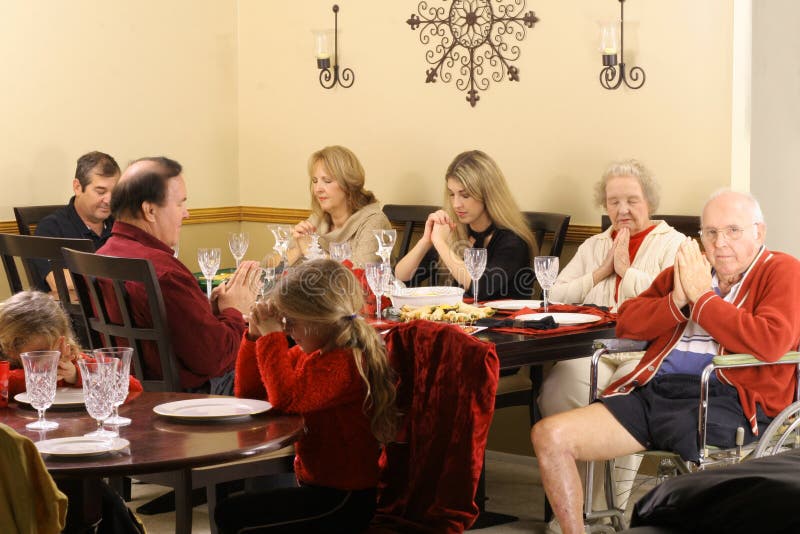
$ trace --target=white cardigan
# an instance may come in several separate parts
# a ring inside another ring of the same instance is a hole
[[[555,302],[570,303],[584,303],[607,306],[614,312],[627,299],[637,295],[649,287],[654,278],[663,270],[672,265],[679,246],[687,237],[663,221],[659,221],[655,228],[646,236],[619,286],[618,301],[614,298],[616,282],[616,275],[609,276],[594,286],[592,272],[599,267],[606,257],[613,243],[611,236],[613,226],[600,234],[588,238],[578,249],[574,257],[558,276],[555,285],[550,291],[549,297]]]

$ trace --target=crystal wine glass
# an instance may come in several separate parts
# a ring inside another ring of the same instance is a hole
[[[331,259],[341,263],[342,262],[351,259],[352,252],[351,247],[349,241],[344,241],[342,242],[336,242],[330,244],[330,257]]]
[[[262,267],[256,281],[258,285],[257,289],[258,295],[257,300],[263,300],[266,294],[273,286],[276,276],[276,271],[275,267]]]
[[[105,362],[111,362],[115,363],[116,383],[113,405],[113,415],[105,420],[106,423],[115,426],[125,426],[131,423],[130,418],[120,416],[118,412],[119,406],[123,404],[128,395],[130,378],[130,364],[133,351],[132,347],[107,347],[94,350],[93,355],[96,361]]]
[[[369,286],[375,295],[376,299],[376,317],[379,322],[381,321],[381,299],[386,290],[386,286],[391,283],[392,275],[391,265],[380,262],[375,263],[370,263],[366,265],[366,278]]]
[[[246,232],[234,232],[229,233],[228,242],[229,248],[235,260],[235,264],[237,269],[249,246],[249,234]]]
[[[288,264],[287,252],[292,234],[292,227],[285,225],[271,224],[267,226],[275,238],[275,244],[273,248],[280,256],[283,271]]]
[[[89,415],[97,421],[97,429],[84,435],[88,437],[112,438],[118,436],[118,432],[104,429],[103,425],[106,419],[111,415],[115,400],[117,377],[117,365],[115,361],[100,361],[78,360],[83,387],[85,405]]]
[[[478,283],[485,270],[487,261],[487,248],[466,248],[464,251],[464,263],[468,273],[472,281],[473,297],[473,303],[477,306],[479,301],[478,296]]]
[[[319,259],[325,257],[324,252],[321,247],[319,243],[320,236],[316,233],[312,233],[310,236],[310,243],[307,249],[305,256],[306,260],[314,260]]]
[[[556,256],[536,256],[534,259],[534,269],[536,278],[543,290],[543,309],[546,314],[548,311],[548,291],[555,283],[558,274],[559,266],[559,258]]]
[[[220,259],[221,253],[220,248],[198,248],[198,262],[201,270],[206,280],[206,284],[207,296],[210,301],[211,295],[213,284],[213,279],[220,266]]]
[[[384,263],[388,264],[390,259],[391,252],[395,244],[397,235],[396,230],[392,229],[381,229],[372,231],[378,242],[378,251],[377,253],[381,258]]]
[[[58,423],[45,420],[45,410],[51,406],[55,399],[58,363],[61,355],[60,351],[33,351],[20,354],[24,366],[26,389],[30,404],[38,411],[38,421],[26,424],[26,428],[33,430],[48,430],[58,428]]]

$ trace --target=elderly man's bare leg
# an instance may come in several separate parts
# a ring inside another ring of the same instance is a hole
[[[531,437],[536,454],[543,485],[564,534],[584,533],[582,506],[584,497],[575,460],[590,461],[608,459],[642,450],[644,446],[631,436],[626,430],[602,404],[597,403],[542,419],[532,428]]]

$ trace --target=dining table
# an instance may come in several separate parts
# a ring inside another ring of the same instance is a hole
[[[169,392],[136,392],[119,409],[120,415],[131,419],[131,425],[119,427],[119,437],[128,441],[129,445],[119,451],[83,456],[42,455],[46,466],[58,485],[66,489],[70,497],[68,524],[75,522],[89,526],[99,513],[99,485],[104,477],[118,477],[177,471],[183,474],[191,490],[191,468],[212,466],[276,451],[293,443],[304,434],[305,426],[302,416],[276,413],[270,410],[263,413],[231,417],[189,418],[158,414],[153,410],[170,402],[199,401],[220,398],[209,395]],[[0,421],[35,442],[60,438],[83,436],[97,427],[96,421],[90,417],[82,406],[77,409],[48,409],[46,418],[58,423],[58,428],[44,432],[28,430],[24,425],[37,419],[37,412],[24,404],[11,402],[8,407],[0,408]],[[176,510],[189,510],[188,514],[178,512],[176,519],[176,533],[191,533],[191,507],[176,501]]]

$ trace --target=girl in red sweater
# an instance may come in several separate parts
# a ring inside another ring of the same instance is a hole
[[[9,399],[26,390],[25,377],[20,355],[25,352],[47,350],[57,350],[61,352],[57,373],[59,387],[65,386],[78,388],[82,387],[76,363],[77,359],[85,357],[75,340],[69,317],[62,307],[48,294],[36,291],[23,291],[15,294],[0,304],[0,359],[10,361],[9,386]],[[135,378],[130,377],[129,393],[142,391],[141,383]]]
[[[286,532],[359,532],[368,524],[375,510],[380,442],[393,440],[396,426],[395,388],[384,345],[376,330],[357,314],[364,302],[361,286],[349,270],[332,260],[316,260],[292,268],[270,293],[267,300],[253,307],[248,331],[245,335],[237,359],[235,379],[235,396],[269,400],[277,410],[304,415],[307,432],[296,444],[295,470],[298,486],[233,497],[217,506],[215,519],[221,533]],[[298,344],[289,349],[286,334]]]

